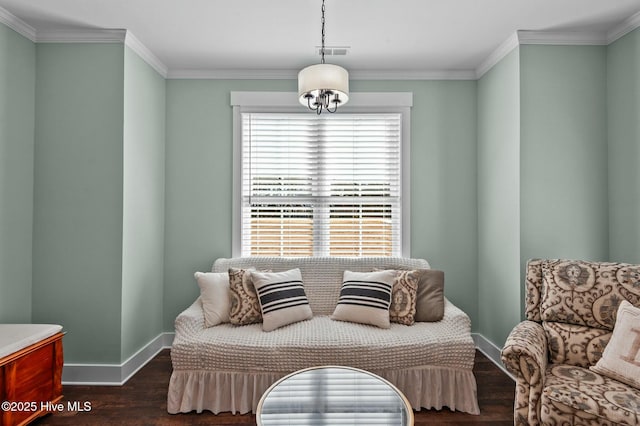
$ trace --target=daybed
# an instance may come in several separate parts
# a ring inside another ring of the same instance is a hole
[[[312,318],[266,332],[257,324],[238,326],[226,323],[206,328],[200,297],[175,319],[175,337],[171,351],[173,368],[168,391],[168,413],[210,410],[215,413],[222,412],[245,413],[256,410],[260,398],[270,385],[293,371],[318,365],[343,365],[367,370],[387,379],[403,392],[414,409],[443,407],[479,415],[475,377],[472,371],[476,349],[470,333],[470,318],[443,296],[444,316],[437,322],[417,322],[410,326],[392,323],[389,329],[330,319],[340,295],[344,271],[372,271],[376,269],[429,269],[426,260],[402,258],[300,258],[254,257],[215,260],[212,272],[227,272],[231,267],[278,271],[300,268],[305,292],[313,314]]]
[[[640,425],[640,265],[620,263],[549,259],[537,259],[527,262],[526,287],[526,320],[518,324],[511,332],[502,351],[502,359],[505,366],[516,378],[516,394],[513,424],[533,426],[540,425]]]

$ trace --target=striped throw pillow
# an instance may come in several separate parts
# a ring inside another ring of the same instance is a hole
[[[280,272],[252,272],[252,280],[257,292],[263,319],[262,327],[264,331],[272,331],[283,326],[311,318],[313,314],[304,290],[302,278],[300,270],[296,268],[288,271]]]
[[[331,318],[335,320],[374,325],[381,328],[390,328],[389,310],[391,299],[392,286],[396,277],[396,271],[389,270],[370,272],[362,272],[344,271],[343,282],[338,303]]]

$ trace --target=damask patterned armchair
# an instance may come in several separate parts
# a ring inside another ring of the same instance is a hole
[[[562,260],[532,260],[527,263],[526,288],[526,320],[517,325],[510,334],[502,351],[502,360],[507,369],[516,377],[516,397],[514,411],[514,425],[640,425],[640,389],[589,369],[597,363],[612,335],[619,306],[624,299],[630,302],[629,308],[640,307],[640,265]],[[629,341],[630,348],[635,348],[634,338],[640,345],[640,334],[626,331],[622,339]],[[640,352],[629,359],[640,367]],[[640,382],[640,375],[634,371],[632,381]],[[616,330],[616,343],[621,334]]]

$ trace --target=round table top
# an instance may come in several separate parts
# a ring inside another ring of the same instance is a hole
[[[322,366],[302,370],[293,373],[281,379],[270,387],[261,398],[256,413],[257,424],[262,426],[277,425],[368,425],[408,426],[413,425],[413,410],[403,394],[394,386],[383,378],[366,371],[349,367],[335,366]]]

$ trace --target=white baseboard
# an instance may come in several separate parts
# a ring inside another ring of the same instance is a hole
[[[492,342],[482,335],[478,333],[472,333],[472,337],[474,341],[476,348],[481,352],[508,376],[515,381],[515,379],[511,373],[505,368],[501,360],[501,349]]]
[[[171,347],[175,335],[172,331],[160,334],[128,359],[121,364],[64,364],[62,380],[63,385],[91,385],[120,386],[127,382],[134,374],[156,356],[160,351]],[[500,358],[501,349],[479,333],[471,333],[475,346],[509,377],[515,380],[511,374],[504,367]]]
[[[175,332],[166,332],[162,334],[163,336],[163,348],[171,348],[175,336]]]
[[[161,333],[124,362],[120,364],[81,364],[65,363],[63,367],[62,381],[63,385],[91,385],[120,386],[127,382],[134,374],[152,359],[163,349],[170,348],[174,337],[174,333]]]

